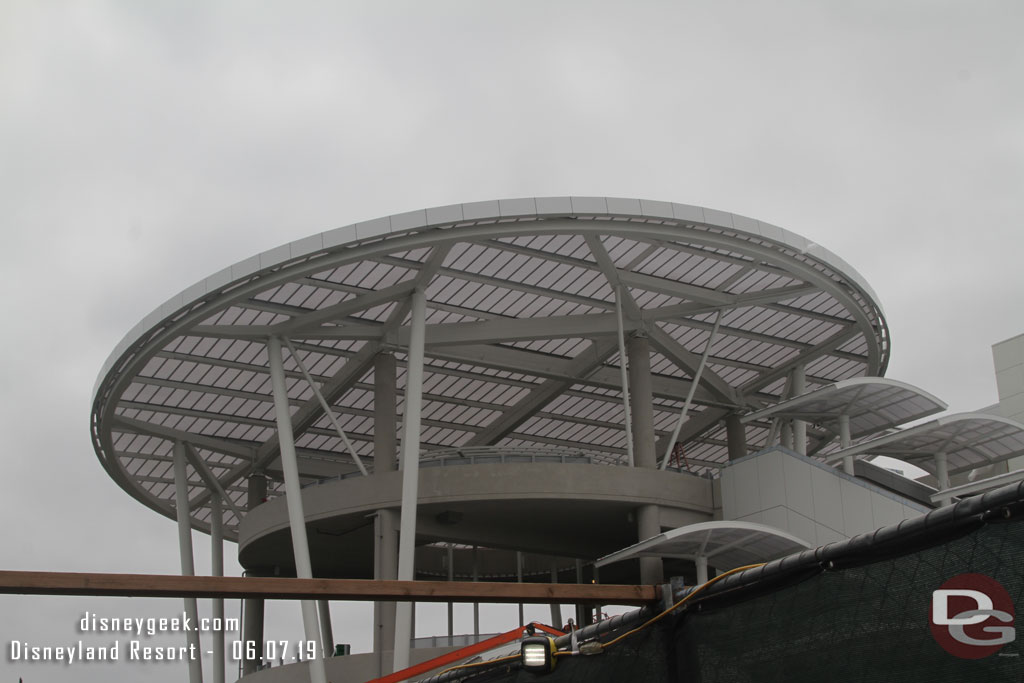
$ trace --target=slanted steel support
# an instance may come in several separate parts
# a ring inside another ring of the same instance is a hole
[[[418,486],[420,432],[424,359],[425,325],[425,293],[418,288],[412,293],[410,332],[407,360],[406,386],[401,446],[402,496],[399,541],[398,580],[413,580]],[[396,605],[394,656],[393,671],[408,668],[412,631],[412,602],[401,602]]]
[[[297,578],[313,578],[301,493],[301,488],[283,364],[281,340],[272,336],[268,341],[268,354],[280,449],[280,457],[285,486],[286,500]],[[305,640],[319,643],[323,642],[315,601],[304,599],[301,603]],[[311,683],[326,683],[326,673],[323,656],[310,661],[309,666]]]
[[[635,463],[634,442],[632,431],[631,400],[629,388],[627,357],[624,331],[622,305],[622,285],[615,288],[618,350],[621,388],[624,414],[625,416],[624,427],[627,449],[627,460],[628,466],[633,467]]]
[[[191,517],[189,511],[187,470],[186,465],[186,446],[182,441],[175,441],[173,449],[173,467],[175,486],[175,500],[181,572],[183,576],[195,576],[193,548],[191,534]],[[200,656],[189,658],[188,666],[190,683],[202,683],[203,679],[202,662]],[[198,623],[197,600],[193,597],[185,597],[184,602],[185,613],[193,623]],[[188,630],[186,634],[186,641],[191,652],[202,653],[198,630]]]
[[[683,425],[687,418],[688,412],[691,406],[712,346],[720,326],[723,311],[719,310],[716,315],[714,324],[706,343],[697,368],[692,379],[690,388],[685,399],[684,404],[670,438],[659,469],[665,470],[667,466]]]
[[[346,446],[351,457],[364,477],[369,475],[357,453],[352,443],[338,421],[331,406],[327,402],[319,388],[306,368],[303,362],[296,352],[290,340],[283,339],[294,361],[313,392],[325,414]]]

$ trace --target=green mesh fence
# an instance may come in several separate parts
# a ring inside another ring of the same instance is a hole
[[[789,683],[833,681],[877,682],[898,681],[923,681],[943,683],[1023,681],[1024,675],[1021,641],[1008,644],[996,654],[980,659],[961,659],[946,652],[933,638],[929,624],[932,592],[953,576],[968,572],[984,574],[1001,582],[1018,606],[1024,603],[1024,523],[990,523],[967,535],[911,554],[834,571],[827,571],[762,595],[717,605],[707,604],[676,619],[673,636],[679,681],[698,683]]]
[[[1024,488],[1023,484],[928,514],[912,522],[780,561],[721,581],[686,608],[594,656],[560,657],[554,672],[542,675],[527,673],[512,665],[470,676],[472,681],[573,683],[615,681],[641,681],[655,683],[790,683],[923,681],[929,683],[1024,682],[1024,638],[1006,644],[990,655],[968,660],[949,653],[933,637],[930,621],[933,592],[955,576],[968,573],[985,575],[1001,584],[1016,607],[1024,604]],[[973,637],[984,638],[977,630],[999,622],[988,621],[973,627]],[[618,633],[602,635],[605,642]]]

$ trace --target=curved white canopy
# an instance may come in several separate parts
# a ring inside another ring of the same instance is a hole
[[[697,471],[727,460],[720,419],[736,408],[756,409],[779,400],[787,373],[804,364],[810,387],[884,372],[889,356],[888,335],[881,309],[864,280],[840,258],[792,233],[753,219],[699,207],[634,199],[557,197],[459,204],[396,215],[315,235],[233,265],[175,296],[131,331],[107,361],[96,388],[92,417],[93,446],[105,468],[122,487],[152,508],[173,516],[172,444],[177,439],[189,443],[189,494],[193,525],[208,527],[210,490],[226,493],[225,534],[230,537],[244,502],[246,475],[267,472],[273,496],[280,469],[266,347],[268,336],[283,337],[293,348],[285,365],[301,477],[307,482],[357,471],[352,452],[373,468],[373,358],[383,350],[397,356],[399,403],[403,395],[409,300],[415,288],[425,291],[427,311],[422,450],[496,446],[511,448],[573,447],[606,464],[621,464],[625,450],[617,345],[616,291],[621,292],[625,332],[650,338],[655,430],[660,438],[671,432],[718,314],[722,319],[680,440]],[[345,445],[306,378],[307,370],[353,445]],[[747,425],[751,445],[764,441],[762,426]]]
[[[800,419],[824,428],[835,434],[839,434],[839,420],[843,415],[849,419],[851,438],[856,439],[932,415],[947,408],[947,404],[924,390],[909,384],[892,379],[877,377],[858,377],[840,381],[752,413],[742,418],[744,423],[772,417]]]
[[[712,521],[685,526],[664,532],[621,550],[598,559],[594,565],[599,567],[621,561],[643,557],[674,558],[692,560],[705,559],[710,565],[722,570],[773,560],[811,547],[808,543],[783,531],[756,523],[737,521]]]
[[[883,455],[910,462],[933,474],[937,474],[935,459],[937,455],[943,454],[948,464],[948,475],[950,476],[1024,455],[1024,425],[1006,418],[979,413],[960,413],[946,416],[829,454],[825,459],[831,461],[845,457],[865,454]]]

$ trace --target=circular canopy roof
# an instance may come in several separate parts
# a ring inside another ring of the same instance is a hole
[[[689,465],[697,471],[726,461],[722,417],[734,409],[755,410],[780,400],[789,371],[803,364],[809,389],[857,376],[882,374],[889,357],[887,329],[874,293],[852,268],[830,252],[782,228],[724,212],[673,203],[607,198],[558,197],[480,202],[410,212],[325,232],[253,257],[211,276],[168,301],[127,335],[105,365],[96,387],[92,418],[93,444],[103,465],[121,486],[152,508],[173,517],[172,442],[187,441],[193,525],[208,527],[210,489],[226,492],[225,533],[232,536],[243,506],[246,475],[264,471],[271,477],[271,496],[280,473],[266,347],[268,336],[284,337],[320,388],[361,459],[373,466],[373,357],[381,351],[393,350],[399,362],[398,387],[401,405],[409,294],[418,287],[427,295],[427,318],[422,450],[491,446],[514,448],[572,447],[607,465],[624,462],[625,448],[618,362],[616,292],[621,292],[625,333],[650,337],[656,433],[663,439],[671,432],[718,315],[721,321],[680,439]],[[285,362],[302,478],[306,482],[356,471],[356,466],[292,356]],[[763,423],[746,425],[750,447],[758,447],[768,435]]]

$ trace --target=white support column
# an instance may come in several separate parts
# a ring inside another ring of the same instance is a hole
[[[329,600],[317,600],[318,613],[324,641],[322,645],[324,657],[328,658],[332,656],[334,651],[334,639],[329,604]]]
[[[935,454],[936,474],[938,481],[938,491],[941,492],[948,490],[951,486],[948,470],[948,461],[946,452],[939,452]],[[948,506],[952,500],[952,496],[944,496],[938,499],[938,503],[940,507]]]
[[[179,544],[181,575],[186,576],[195,576],[193,550],[191,532],[185,446],[183,442],[175,441],[173,451],[173,466],[175,486],[175,502]],[[189,651],[188,669],[190,683],[202,683],[203,677],[199,634],[197,630],[188,630],[186,634],[186,640]],[[197,599],[193,598],[184,598],[185,613],[194,625],[198,621]]]
[[[708,580],[708,567],[707,556],[700,555],[695,558],[696,570],[696,577],[697,585],[705,584]]]
[[[210,497],[211,521],[211,576],[224,576],[223,563],[223,514],[221,498],[219,494],[215,494]],[[225,639],[223,629],[212,632],[213,644],[213,675],[214,683],[225,683]],[[211,613],[215,623],[224,624],[224,598],[214,598],[212,602],[212,608]]]
[[[626,350],[622,306],[622,285],[615,288],[616,295],[617,335],[619,352],[620,380],[624,413],[624,427],[627,449],[627,462],[630,467],[635,465],[634,444],[632,430],[632,424]]]
[[[840,438],[840,447],[844,449],[850,447],[852,443],[850,428],[850,419],[848,414],[843,414],[839,416]],[[853,456],[844,456],[842,463],[843,471],[852,476],[854,475],[854,460]]]
[[[799,455],[807,455],[807,422],[800,420],[794,420],[792,429],[793,433],[794,449]],[[792,396],[796,397],[806,393],[806,379],[805,366],[801,364],[795,368],[792,373]]]
[[[375,477],[387,477],[397,469],[396,406],[396,360],[392,351],[379,351],[374,358],[374,438],[373,473]],[[397,551],[398,513],[392,509],[385,508],[377,510],[375,517],[375,579],[396,580],[398,575]],[[389,673],[393,660],[396,603],[392,601],[376,601],[374,605],[374,651],[376,658],[377,676],[381,677]]]
[[[374,580],[393,580],[397,578],[397,512],[391,509],[383,508],[376,511],[374,526],[375,539],[374,556]],[[391,672],[390,668],[393,663],[393,649],[395,638],[395,615],[396,603],[392,601],[375,601],[374,616],[375,620],[374,647],[378,677],[384,676]],[[392,658],[384,657],[386,650]]]
[[[648,338],[640,333],[629,337],[627,345],[630,383],[630,399],[632,410],[632,426],[636,467],[655,469],[658,467],[653,424],[652,382],[650,364],[650,350]],[[660,510],[656,504],[638,505],[636,516],[638,542],[660,533]],[[640,558],[641,583],[655,585],[663,582],[663,569],[661,560],[657,558]]]
[[[301,488],[283,365],[281,340],[271,337],[268,341],[268,351],[279,443],[281,465],[284,477],[285,493],[297,578],[313,578],[301,494]],[[301,603],[305,640],[319,643],[323,641],[318,621],[315,601],[304,599]],[[326,673],[323,655],[309,662],[309,667],[311,683],[326,683]]]
[[[425,295],[422,289],[416,289],[412,295],[410,337],[407,361],[405,404],[401,445],[402,499],[399,545],[398,580],[414,580],[414,561],[418,488],[420,429],[421,418],[425,330]],[[394,658],[394,672],[409,667],[410,640],[412,633],[412,604],[406,600],[396,605],[396,616]]]

